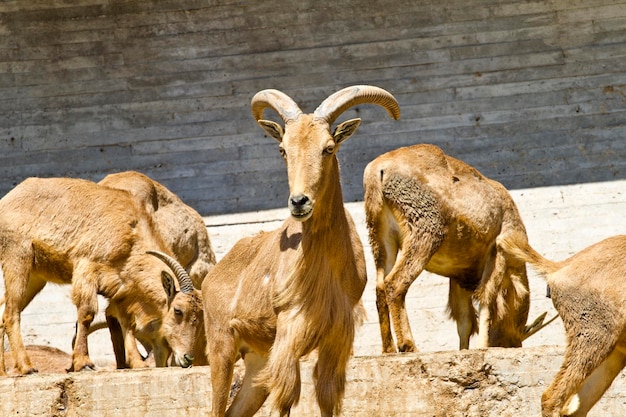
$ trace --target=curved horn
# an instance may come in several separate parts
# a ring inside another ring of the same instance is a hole
[[[314,113],[315,118],[326,120],[330,126],[344,111],[355,105],[371,103],[379,105],[386,109],[389,115],[396,120],[400,118],[400,110],[399,105],[395,98],[390,93],[383,89],[378,87],[366,85],[354,85],[356,86],[347,87],[334,93],[324,100],[317,108]]]
[[[146,253],[154,256],[158,258],[164,262],[174,273],[179,283],[180,287],[180,291],[185,294],[193,293],[194,287],[190,278],[188,274],[185,270],[180,264],[177,260],[170,256],[161,252],[155,251],[147,251]]]
[[[297,119],[302,113],[302,112],[296,103],[288,96],[280,91],[273,89],[266,89],[255,94],[251,101],[252,112],[253,116],[257,121],[262,119],[264,110],[269,107],[276,111],[285,123],[289,121]]]

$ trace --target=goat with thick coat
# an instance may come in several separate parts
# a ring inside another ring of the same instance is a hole
[[[479,333],[479,347],[497,346],[518,348],[529,332],[525,326],[530,306],[529,288],[525,264],[502,253],[495,245],[496,238],[514,232],[525,234],[525,228],[516,206],[508,191],[499,183],[484,176],[474,168],[446,154],[435,145],[419,144],[394,150],[378,157],[368,164],[364,172],[365,210],[370,242],[376,268],[376,296],[383,349],[383,353],[396,352],[391,331],[391,324],[395,330],[397,349],[401,352],[416,351],[405,305],[405,298],[410,286],[423,270],[449,277],[448,312],[456,322],[461,349],[468,349],[471,335]],[[479,305],[479,320],[473,304],[475,299]]]
[[[279,149],[286,162],[290,193],[288,204],[291,215],[279,229],[240,240],[209,273],[202,285],[206,332],[213,390],[212,417],[224,417],[236,358],[240,355],[246,364],[242,386],[225,415],[232,416],[253,416],[269,395],[272,408],[285,417],[299,398],[301,386],[299,359],[317,349],[317,362],[314,369],[315,389],[322,416],[329,416],[339,412],[346,382],[346,366],[352,351],[356,325],[361,323],[365,313],[360,299],[367,280],[363,247],[352,220],[343,205],[337,156],[340,145],[356,131],[361,119],[353,119],[341,123],[331,132],[331,126],[338,116],[350,107],[367,103],[381,105],[396,120],[400,114],[399,106],[391,94],[379,88],[370,86],[354,86],[340,90],[323,101],[313,114],[304,114],[290,97],[277,90],[263,90],[252,98],[252,111],[255,119],[265,131],[279,142]],[[265,108],[275,109],[286,126],[262,118]]]
[[[191,365],[197,327],[201,322],[201,293],[194,289],[188,274],[170,255],[159,234],[155,233],[151,217],[128,192],[104,187],[86,180],[63,178],[29,178],[17,186],[0,200],[0,256],[5,284],[3,324],[0,328],[0,342],[6,332],[18,372],[25,375],[36,371],[25,350],[20,331],[20,313],[48,282],[72,285],[72,300],[76,306],[78,322],[71,369],[76,371],[95,368],[88,354],[87,335],[89,327],[98,309],[97,293],[109,300],[108,312],[120,322],[125,341],[136,335],[152,345],[158,367],[164,365],[172,352],[175,361],[183,366]],[[179,290],[164,263],[173,271],[180,284]],[[4,374],[4,350],[0,354],[0,374]]]
[[[134,197],[138,199],[152,218],[155,230],[161,237],[166,246],[188,273],[196,289],[200,289],[202,281],[208,272],[216,262],[215,256],[207,229],[203,219],[198,212],[186,204],[175,194],[163,185],[147,176],[135,171],[127,171],[108,175],[97,184],[127,191]],[[121,336],[121,330],[119,325],[113,317],[106,315],[107,323],[110,330],[118,369],[127,367],[134,368],[145,366],[142,356],[136,348],[135,342],[130,346],[125,346]],[[201,324],[198,328],[197,344],[194,354],[194,365],[206,365],[204,328]],[[95,322],[90,328],[90,332],[102,326]]]
[[[610,237],[586,248],[563,261],[557,262],[546,259],[530,246],[525,235],[513,234],[498,239],[498,246],[512,256],[531,265],[537,272],[547,280],[553,304],[563,321],[566,333],[567,343],[563,364],[550,385],[542,394],[542,417],[584,417],[605,392],[626,363],[626,235]]]

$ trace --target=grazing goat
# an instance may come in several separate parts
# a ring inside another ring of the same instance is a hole
[[[441,149],[433,145],[421,144],[394,150],[379,156],[367,165],[364,172],[364,202],[368,232],[376,268],[376,295],[383,349],[383,353],[395,352],[391,330],[391,322],[395,330],[397,347],[400,352],[415,351],[415,346],[405,306],[405,297],[410,286],[423,269],[449,278],[448,310],[451,317],[456,321],[461,349],[468,349],[470,336],[478,332],[481,347],[493,346],[514,347],[520,346],[526,334],[525,325],[529,310],[529,290],[525,264],[517,259],[505,256],[495,245],[496,238],[514,232],[525,233],[525,229],[515,204],[506,189],[498,182],[488,179],[472,167],[443,153]],[[475,299],[479,304],[479,322],[473,303]]]
[[[196,289],[200,289],[202,281],[216,261],[207,229],[203,219],[198,212],[186,204],[177,196],[163,185],[143,174],[133,171],[128,171],[108,175],[97,184],[127,191],[144,205],[146,210],[152,217],[155,228],[155,232],[159,233],[166,246],[188,273]],[[111,334],[118,368],[123,368],[127,366],[136,367],[140,365],[138,358],[139,353],[136,349],[136,344],[125,348],[121,337],[119,325],[113,317],[107,316],[107,321]],[[198,345],[195,350],[195,365],[206,365],[204,326],[198,326],[199,335],[196,339]],[[133,349],[132,359],[126,360],[125,354],[126,349]]]
[[[540,275],[545,277],[551,292],[552,303],[562,319],[566,331],[567,343],[563,364],[552,382],[542,395],[542,417],[570,416],[583,417],[601,397],[626,363],[626,235],[614,236],[592,245],[563,261],[555,262],[546,259],[530,246],[525,235],[516,234],[498,238],[498,245],[506,252],[520,260],[529,263]]]
[[[290,97],[277,90],[263,90],[252,98],[252,112],[259,125],[280,143],[279,150],[286,162],[290,193],[288,204],[291,215],[279,229],[240,240],[209,273],[202,285],[206,332],[213,390],[212,417],[225,416],[235,360],[240,355],[246,364],[242,386],[228,410],[228,416],[252,416],[269,396],[272,408],[287,416],[300,397],[300,358],[317,348],[318,355],[314,373],[317,400],[324,417],[339,412],[344,391],[347,363],[351,355],[356,325],[361,323],[365,313],[360,299],[367,280],[363,247],[350,216],[344,208],[336,153],[342,143],[354,133],[361,119],[346,120],[331,131],[332,124],[346,109],[359,104],[371,103],[383,106],[395,120],[400,116],[399,106],[391,94],[379,88],[370,86],[354,86],[340,90],[323,101],[313,114],[304,114]],[[261,118],[266,107],[276,110],[286,127]]]
[[[0,339],[7,333],[15,364],[20,374],[36,372],[25,350],[20,331],[20,313],[48,282],[72,285],[72,300],[77,307],[78,323],[71,370],[94,369],[88,353],[87,332],[97,310],[97,293],[109,300],[108,313],[119,321],[125,341],[135,336],[149,343],[154,350],[157,366],[164,366],[172,351],[176,362],[184,366],[191,366],[197,326],[201,324],[201,294],[195,290],[187,273],[171,256],[166,255],[167,249],[146,211],[128,192],[101,186],[86,180],[59,178],[46,179],[30,178],[21,183],[0,200],[0,254],[5,284],[4,311]],[[164,263],[173,271],[180,284],[179,292]],[[0,373],[5,374],[3,351],[0,360]]]

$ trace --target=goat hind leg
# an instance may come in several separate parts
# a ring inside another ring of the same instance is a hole
[[[574,407],[574,395],[584,387],[583,385],[587,379],[597,368],[603,364],[614,350],[614,344],[607,340],[594,340],[594,346],[589,346],[574,338],[566,348],[563,362],[553,381],[541,396],[542,417],[560,417],[566,405]],[[612,363],[614,359],[608,359],[607,366]],[[589,385],[587,389],[596,390]]]
[[[5,276],[5,282],[7,286],[5,309],[3,316],[3,330],[6,331],[13,357],[15,365],[19,373],[23,375],[37,372],[37,370],[33,365],[26,351],[22,337],[20,328],[21,318],[21,313],[29,304],[32,300],[46,285],[46,281],[35,277],[28,278],[25,289],[20,286],[25,282],[21,280],[7,279]],[[14,294],[22,294],[21,299],[16,299]],[[22,271],[27,276],[31,273]],[[4,336],[1,341],[4,342]],[[6,269],[11,271],[11,268]]]
[[[475,309],[472,302],[472,292],[464,289],[454,280],[450,278],[449,285],[448,311],[450,316],[457,323],[457,330],[459,337],[459,343],[460,349],[469,349],[469,342],[471,335],[477,332],[478,326]]]
[[[592,373],[585,381],[579,391],[567,401],[566,405],[561,409],[562,414],[572,417],[585,417],[589,411],[603,395],[616,377],[626,364],[626,352],[616,348]]]
[[[385,288],[385,280],[386,271],[382,268],[377,268],[376,297],[376,304],[379,320],[380,331],[382,343],[382,353],[395,353],[396,349],[392,335],[391,328],[391,324],[389,310]]]
[[[249,352],[244,356],[245,372],[241,387],[227,412],[227,416],[251,417],[257,412],[266,400],[268,393],[264,386],[255,383],[256,374],[267,364],[267,359],[253,352]]]

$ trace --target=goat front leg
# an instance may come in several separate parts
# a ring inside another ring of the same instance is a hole
[[[416,349],[406,309],[405,299],[410,286],[423,270],[428,260],[433,253],[429,250],[422,250],[418,253],[412,245],[407,244],[410,248],[403,248],[400,255],[391,271],[385,278],[385,289],[391,317],[396,335],[396,341],[399,352],[414,352]]]
[[[69,371],[95,370],[95,366],[89,357],[88,344],[88,338],[89,328],[98,310],[97,291],[96,283],[98,274],[94,269],[92,265],[87,261],[81,261],[76,264],[73,273],[72,299],[77,309],[76,340],[73,351],[72,365]]]
[[[352,354],[352,349],[354,338],[354,326],[347,325],[343,326],[338,325],[322,340],[318,348],[318,359],[314,371],[315,386],[316,390],[317,400],[320,407],[322,417],[330,417],[336,414],[339,414],[345,390],[346,380],[346,372],[347,364]]]

